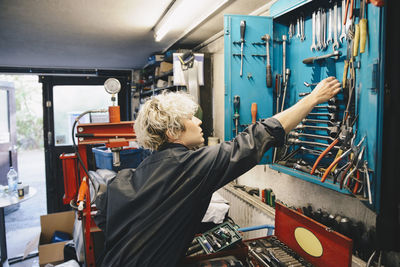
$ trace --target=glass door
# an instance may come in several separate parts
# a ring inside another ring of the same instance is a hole
[[[62,201],[64,190],[62,164],[59,158],[62,153],[69,153],[73,152],[72,139],[72,127],[74,119],[84,111],[96,109],[106,109],[112,104],[110,95],[104,91],[104,81],[111,77],[116,78],[121,82],[121,90],[117,97],[121,112],[121,120],[130,120],[131,113],[130,106],[131,100],[130,71],[122,71],[124,72],[114,73],[109,75],[90,77],[40,76],[40,81],[43,85],[44,144],[45,150],[46,180],[47,202],[48,213],[56,212],[69,209],[69,207],[64,205]],[[86,115],[79,121],[83,123],[108,122],[108,114],[104,113],[100,113],[95,115]],[[91,168],[91,160],[87,159]]]

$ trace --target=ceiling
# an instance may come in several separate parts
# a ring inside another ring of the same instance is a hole
[[[0,66],[5,67],[91,69],[136,69],[141,68],[146,64],[148,56],[153,53],[167,49],[171,44],[171,39],[165,38],[159,42],[155,42],[153,29],[172,1],[170,0],[26,0],[0,0]],[[266,5],[269,0],[231,0],[216,13],[174,45],[174,47],[193,47],[203,42],[223,29],[223,14],[248,14]]]

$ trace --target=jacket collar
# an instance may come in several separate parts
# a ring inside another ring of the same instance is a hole
[[[181,147],[187,149],[188,149],[187,147],[181,144],[175,143],[166,143],[162,144],[159,148],[158,151],[162,151],[170,148],[174,148]]]

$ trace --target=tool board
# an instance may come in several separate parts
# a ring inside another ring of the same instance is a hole
[[[235,137],[235,119],[239,117],[238,132],[242,131],[252,121],[251,106],[253,102],[257,103],[257,120],[270,117],[282,108],[286,109],[298,102],[303,96],[313,90],[315,86],[306,87],[304,83],[317,83],[327,77],[334,76],[342,83],[345,63],[347,56],[347,40],[338,41],[339,47],[333,50],[333,42],[326,45],[326,49],[311,50],[313,31],[313,12],[325,10],[325,18],[319,15],[319,28],[314,30],[321,32],[321,27],[325,27],[325,37],[320,39],[328,39],[330,14],[334,14],[335,4],[337,12],[337,22],[343,19],[342,6],[345,1],[319,1],[301,0],[295,1],[281,0],[271,5],[270,16],[224,15],[225,87],[225,140],[230,140]],[[277,159],[303,147],[309,148],[311,146],[287,142],[291,137],[287,135],[285,147],[275,154],[271,149],[265,154],[260,164],[270,164],[271,168],[318,185],[331,189],[343,194],[355,196],[372,210],[379,212],[380,175],[381,171],[383,111],[384,77],[384,42],[385,32],[384,21],[385,7],[379,7],[366,3],[364,10],[367,21],[367,31],[365,51],[352,58],[354,69],[353,91],[349,98],[348,82],[336,98],[335,124],[348,119],[344,112],[349,102],[352,115],[354,145],[364,139],[360,147],[361,153],[350,153],[350,157],[362,155],[360,163],[366,163],[363,168],[364,172],[358,172],[358,168],[350,167],[345,176],[355,169],[349,180],[358,185],[357,189],[344,186],[334,179],[333,171],[323,183],[320,175],[312,174],[308,171],[277,163]],[[286,35],[286,69],[291,69],[288,77],[285,101],[282,105],[282,87],[280,91],[281,95],[277,100],[277,84],[282,86],[282,82],[277,80],[277,74],[283,80],[283,35]],[[268,33],[271,37],[269,44],[270,63],[272,67],[272,86],[267,88],[266,77],[266,42],[260,38]],[[293,159],[308,162],[311,166],[318,158],[317,154],[303,153],[294,155]],[[355,0],[353,9],[354,25],[359,25],[361,0]],[[242,75],[240,77],[241,59],[241,41],[240,24],[243,20],[247,22],[244,33]],[[334,52],[341,55],[315,61],[310,64],[304,64],[303,60],[307,58],[326,55]],[[326,167],[336,158],[337,150],[331,150],[331,157],[321,159],[321,165]],[[300,133],[329,136],[325,130],[308,131],[305,127]],[[234,97],[240,96],[239,116],[235,116]],[[344,159],[333,168],[343,169],[346,162],[353,162],[352,158]],[[331,131],[330,140],[318,140],[327,147],[335,137]],[[297,35],[298,27],[304,34],[304,39]],[[311,123],[311,125],[326,127],[325,123]],[[309,119],[325,120],[324,115]],[[331,106],[331,103],[323,103],[318,106]],[[303,141],[313,141],[307,138],[297,138]],[[342,33],[343,25],[338,33],[338,39]],[[326,147],[318,147],[320,154]],[[368,178],[370,193],[366,189]],[[311,112],[318,113],[322,110],[317,109]],[[360,183],[359,175],[364,177]],[[294,36],[289,37],[290,30]],[[297,28],[298,18],[300,22]]]

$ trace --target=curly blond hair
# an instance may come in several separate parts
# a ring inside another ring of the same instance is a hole
[[[184,92],[168,92],[157,95],[146,101],[142,108],[140,110],[134,125],[137,141],[142,147],[152,150],[157,150],[160,146],[169,141],[166,134],[167,130],[173,138],[178,138],[181,132],[185,130],[183,119],[191,119],[197,110],[198,106],[190,95]]]

